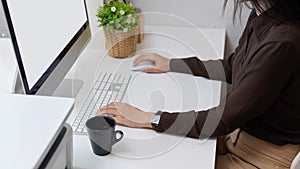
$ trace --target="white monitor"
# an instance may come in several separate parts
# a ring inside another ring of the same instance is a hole
[[[52,95],[82,51],[89,40],[91,36],[86,7],[85,0],[1,0],[7,23],[9,30],[10,37],[12,41],[19,68],[22,85],[26,94]]]

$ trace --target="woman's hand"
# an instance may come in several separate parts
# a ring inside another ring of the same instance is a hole
[[[145,112],[137,108],[125,103],[111,103],[101,108],[96,114],[97,115],[112,115],[114,119],[115,119],[117,123],[123,125],[136,128],[152,128],[150,121],[151,117],[155,113]]]
[[[153,73],[161,73],[166,72],[170,70],[170,59],[164,57],[156,53],[142,53],[141,55],[134,60],[133,65],[134,66],[138,65],[140,62],[145,61],[149,61],[154,62],[155,66],[150,68],[145,68],[141,70],[142,72]]]

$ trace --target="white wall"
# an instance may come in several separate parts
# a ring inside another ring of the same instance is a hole
[[[98,10],[99,6],[101,6],[103,4],[103,0],[86,0],[86,2],[89,18],[90,25],[92,33],[93,34],[94,34],[99,30],[101,29],[97,27],[97,19],[96,14]]]
[[[140,7],[143,12],[161,12],[166,13],[184,18],[188,21],[195,25],[199,27],[214,28],[226,28],[227,34],[227,53],[233,50],[237,44],[239,37],[244,26],[250,11],[247,7],[243,9],[242,22],[236,21],[234,26],[232,21],[233,1],[235,0],[229,0],[224,16],[222,16],[223,6],[224,0],[190,0],[186,1],[164,0],[131,0],[136,7]],[[156,20],[151,20],[145,23],[152,24],[179,25],[185,26],[189,26],[189,24],[172,20],[168,17],[156,17]]]
[[[242,22],[237,20],[234,26],[233,24],[232,19],[233,1],[235,0],[229,0],[224,16],[222,15],[223,7],[224,0],[190,0],[186,1],[164,0],[129,0],[137,7],[141,8],[143,13],[146,15],[145,20],[145,24],[173,25],[188,26],[192,26],[192,24],[198,27],[213,28],[225,28],[227,33],[226,54],[230,53],[236,46],[242,30],[244,28],[248,15],[250,11],[247,7],[243,9],[243,14],[241,18]],[[99,5],[102,3],[102,0],[87,0],[89,12],[91,15],[92,31],[94,32],[100,29],[94,26],[96,23],[96,19],[95,15]],[[182,20],[183,17],[186,21]]]

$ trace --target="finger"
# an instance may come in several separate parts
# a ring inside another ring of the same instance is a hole
[[[117,124],[121,124],[124,125],[122,122],[122,118],[120,116],[117,116],[113,117]]]
[[[155,59],[153,58],[153,54],[149,53],[142,53],[141,55],[134,60],[133,65],[134,66],[138,65],[140,62],[145,61],[150,61],[155,62]]]
[[[103,114],[105,110],[100,110],[100,109],[94,114],[97,116],[99,116]]]
[[[141,54],[143,55],[141,55],[134,60],[133,62],[133,66],[137,66],[140,62],[144,61],[148,61],[149,60],[149,56],[147,55]]]
[[[100,107],[100,110],[111,109],[116,109],[115,104],[113,103],[111,103],[107,105],[102,107],[101,109]]]
[[[98,116],[106,114],[107,110],[101,110],[99,109],[96,113],[97,117]]]
[[[160,69],[156,67],[152,67],[150,68],[143,68],[141,71],[145,73],[158,73],[165,72]]]
[[[116,102],[112,102],[108,104],[107,105],[102,107],[104,109],[116,109]]]
[[[103,115],[111,115],[115,116],[120,115],[118,111],[115,109],[106,109],[104,110],[100,110],[96,112],[97,117],[98,116]]]
[[[113,102],[105,106],[104,110],[107,109],[121,110],[119,109],[127,104],[125,103],[117,102]]]

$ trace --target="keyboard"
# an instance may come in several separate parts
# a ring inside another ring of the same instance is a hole
[[[72,125],[72,127],[74,134],[86,134],[86,129],[85,124],[88,119],[94,116],[98,109],[112,102],[121,102],[125,93],[131,78],[131,76],[130,75],[126,75],[111,73],[100,73],[97,77],[93,87],[83,104],[74,121]]]

